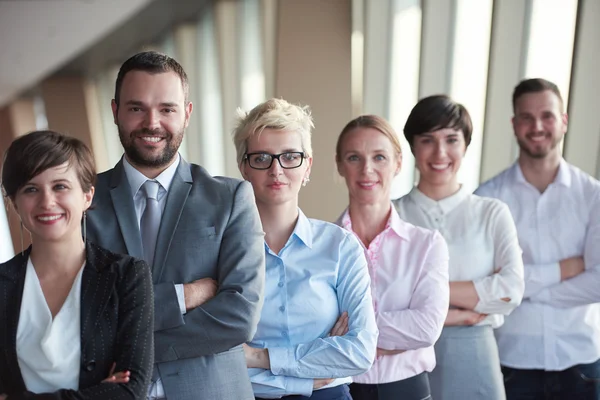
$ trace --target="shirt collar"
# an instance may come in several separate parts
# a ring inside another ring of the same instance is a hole
[[[394,232],[400,237],[408,241],[410,240],[410,236],[408,232],[408,227],[407,223],[400,218],[396,209],[392,204],[391,211],[390,220],[388,223],[391,227]]]
[[[308,248],[312,248],[312,241],[313,237],[312,228],[310,221],[300,209],[298,209],[299,214],[297,223],[293,232],[292,235],[298,237]]]
[[[557,174],[553,182],[554,183],[562,185],[568,188],[571,186],[572,178],[569,167],[568,163],[561,157]],[[523,174],[523,173],[518,161],[514,163],[513,168],[512,175],[514,182],[522,183],[530,185],[527,181]]]
[[[415,186],[409,194],[410,198],[418,204],[422,209],[428,213],[430,213],[435,210],[440,209],[444,214],[448,214],[453,210],[465,199],[470,195],[470,193],[463,184],[457,192],[445,198],[438,201],[431,199],[422,192]]]
[[[391,203],[391,212],[385,227],[384,232],[389,228],[394,232],[401,238],[408,241],[410,240],[410,235],[408,234],[407,223],[400,218],[397,211]],[[349,213],[349,206],[337,220],[337,224],[349,231],[354,233],[352,226],[352,222]]]
[[[149,178],[144,175],[129,163],[125,156],[123,158],[123,167],[131,189],[132,197],[135,197],[141,187]],[[178,152],[177,159],[171,165],[157,176],[154,180],[158,182],[162,188],[164,188],[167,193],[178,168],[181,158]]]

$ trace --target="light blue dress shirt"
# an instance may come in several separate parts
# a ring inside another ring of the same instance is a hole
[[[256,334],[249,346],[269,349],[271,369],[248,369],[255,396],[266,398],[275,398],[295,394],[310,396],[313,391],[313,383],[315,378],[339,378],[326,387],[332,387],[351,382],[349,377],[366,372],[374,361],[378,334],[371,297],[370,280],[364,251],[354,235],[333,224],[308,218],[299,209],[299,217],[295,229],[286,244],[278,254],[273,253],[265,242],[266,258],[265,300]],[[343,336],[330,337],[329,333],[339,317],[346,310],[349,316],[349,332]]]

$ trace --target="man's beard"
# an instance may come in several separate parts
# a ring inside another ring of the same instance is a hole
[[[521,151],[525,152],[529,157],[536,159],[543,159],[549,154],[557,147],[560,142],[560,139],[556,139],[551,137],[552,141],[549,147],[538,147],[534,143],[532,147],[531,145],[532,143],[526,139],[524,140],[517,138],[517,142]]]
[[[118,128],[120,140],[129,161],[134,164],[146,167],[160,167],[167,166],[175,157],[182,142],[184,131],[173,134],[163,130],[155,130],[143,129],[137,130],[127,133],[122,130],[120,126]],[[143,148],[136,147],[135,139],[140,136],[157,136],[162,138],[165,142],[165,146],[161,153],[155,156],[151,156],[145,153]]]

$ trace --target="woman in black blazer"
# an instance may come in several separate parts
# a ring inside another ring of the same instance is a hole
[[[7,150],[2,171],[2,185],[5,195],[21,219],[21,224],[31,233],[32,245],[7,262],[0,265],[0,399],[146,399],[153,366],[153,298],[150,271],[144,261],[112,253],[85,240],[85,215],[94,194],[95,168],[91,151],[79,140],[50,131],[37,131],[16,139]],[[84,239],[80,236],[83,219]]]

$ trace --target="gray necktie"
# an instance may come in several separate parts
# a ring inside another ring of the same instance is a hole
[[[144,252],[144,258],[148,265],[152,267],[154,259],[157,237],[161,219],[161,211],[159,206],[157,197],[159,188],[159,183],[155,181],[147,180],[142,187],[143,192],[146,196],[146,205],[140,221],[140,228],[142,241]]]

